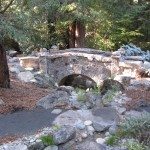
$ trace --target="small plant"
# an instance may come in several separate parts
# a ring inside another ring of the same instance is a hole
[[[116,93],[116,92],[112,90],[108,90],[107,92],[103,97],[103,104],[106,105],[112,102],[114,97],[115,97]]]
[[[117,133],[112,135],[107,139],[106,143],[109,145],[114,146],[112,145],[117,145],[118,141],[126,136],[127,132],[123,131],[125,130],[120,129],[116,132]]]
[[[146,113],[141,116],[142,117],[137,118],[133,117],[133,118],[126,119],[126,120],[121,126],[122,129],[127,132],[129,136],[139,140],[141,144],[142,143],[143,143],[147,145],[150,144],[150,114],[148,113]]]
[[[53,125],[52,128],[54,131],[58,131],[61,127],[57,125]]]
[[[127,141],[127,143],[126,141],[124,145],[126,146],[128,150],[148,150],[148,147],[142,144],[143,143],[138,143],[140,142],[132,139],[131,139]]]
[[[46,136],[42,136],[41,139],[44,145],[48,146],[53,145],[54,145],[53,135],[52,137],[52,135],[48,135]]]
[[[106,144],[112,146],[117,144],[119,139],[118,138],[116,135],[112,135],[107,139],[106,143],[108,143]]]
[[[86,100],[86,97],[85,92],[86,94],[85,90],[77,88],[76,90],[77,96],[77,100],[83,102],[87,101]]]
[[[149,113],[146,113],[141,116],[142,117],[136,118],[130,118],[126,119],[122,124],[121,123],[119,129],[116,134],[110,136],[107,141],[106,143],[111,146],[117,144],[119,140],[123,139],[124,138],[132,138],[136,140],[134,141],[138,141],[138,143],[136,142],[131,143],[127,143],[127,146],[130,147],[134,146],[137,147],[138,148],[136,150],[140,150],[138,147],[140,148],[140,146],[145,145],[144,147],[145,149],[145,147],[150,145],[150,117]],[[129,150],[133,150],[135,149],[130,148]],[[142,148],[141,150],[144,150]]]
[[[90,89],[91,92],[95,94],[99,94],[100,92],[101,87],[97,85],[95,86],[93,87],[95,88]]]

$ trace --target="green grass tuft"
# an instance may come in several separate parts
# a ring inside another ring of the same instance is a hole
[[[45,136],[42,136],[41,139],[44,145],[48,146],[53,145],[54,145],[54,143],[53,136],[49,135]]]

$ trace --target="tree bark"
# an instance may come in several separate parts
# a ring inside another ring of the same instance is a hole
[[[7,63],[6,53],[4,49],[2,44],[0,42],[0,87],[7,88],[11,87],[10,86],[9,71]]]
[[[69,27],[69,48],[75,48],[75,36],[76,26],[76,22],[74,21]]]
[[[76,46],[77,48],[81,48],[85,47],[85,27],[84,23],[78,20],[76,22]]]

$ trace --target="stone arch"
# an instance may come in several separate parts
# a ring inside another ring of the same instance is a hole
[[[58,84],[60,86],[64,85],[67,86],[79,87],[85,89],[89,88],[93,88],[97,85],[95,81],[91,78],[85,75],[81,74],[72,74],[68,75],[62,78]]]

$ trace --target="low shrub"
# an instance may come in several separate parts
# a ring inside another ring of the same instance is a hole
[[[132,138],[136,140],[139,144],[136,145],[136,143],[128,143],[128,146],[131,147],[134,145],[138,146],[141,147],[139,146],[146,145],[142,148],[145,148],[146,146],[150,146],[150,114],[148,113],[144,113],[141,117],[137,118],[134,117],[126,119],[122,124],[121,122],[119,129],[116,134],[110,136],[106,142],[107,144],[112,146],[113,145],[118,144],[118,141],[124,138]],[[129,150],[135,150],[133,149],[129,148],[131,149]],[[137,147],[137,149],[135,148],[137,150],[139,149]],[[142,145],[139,145],[140,144]]]
[[[53,135],[52,137],[52,135],[48,135],[46,136],[42,136],[41,139],[44,145],[48,146],[53,145],[54,145]]]
[[[125,144],[125,148],[126,146],[128,150],[148,150],[148,147],[136,140],[131,139],[129,140],[126,142],[125,142],[124,146]]]

